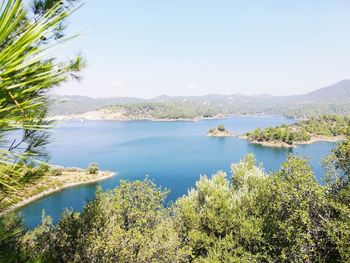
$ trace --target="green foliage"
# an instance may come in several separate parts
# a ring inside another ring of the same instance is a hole
[[[14,214],[8,214],[6,215],[0,215],[0,262],[22,262],[21,259],[23,259],[20,250],[19,241],[24,232],[23,224],[20,218],[19,218]]]
[[[89,165],[87,169],[87,172],[90,174],[97,174],[99,170],[98,164],[96,163],[93,163],[89,164]]]
[[[265,142],[282,142],[291,145],[296,142],[304,142],[310,140],[312,136],[332,136],[345,135],[346,131],[349,126],[350,119],[349,117],[334,115],[324,115],[317,117],[313,117],[308,120],[299,122],[295,124],[291,125],[283,125],[276,127],[272,127],[264,129],[258,128],[246,134],[248,139],[252,141]]]
[[[70,76],[77,78],[76,72],[80,70],[84,63],[79,55],[73,61],[59,62],[49,52],[50,48],[65,40],[63,24],[66,18],[71,12],[71,1],[34,1],[32,10],[25,8],[21,0],[3,0],[0,9],[0,145],[0,200],[16,197],[16,191],[40,173],[34,169],[43,169],[37,167],[40,162],[46,160],[47,156],[44,147],[50,139],[47,130],[53,125],[46,120],[48,102],[47,97],[47,92],[64,81]],[[0,201],[0,213],[3,208]]]
[[[55,227],[46,218],[41,226],[26,235],[22,240],[24,250],[34,258],[56,262],[184,262],[189,252],[182,248],[181,241],[169,212],[163,205],[167,192],[158,188],[148,179],[141,181],[131,182],[122,181],[119,187],[112,191],[104,192],[97,190],[96,199],[86,205],[82,213],[66,212]]]
[[[322,115],[318,117],[313,117],[307,120],[297,123],[297,126],[300,127],[309,133],[315,135],[332,136],[345,135],[350,124],[350,117],[346,116],[336,115]]]
[[[28,0],[24,3],[20,0],[2,0],[0,4],[0,214],[5,209],[6,205],[18,198],[17,192],[22,190],[24,186],[32,182],[39,177],[47,173],[49,167],[41,163],[48,158],[44,148],[50,139],[47,130],[51,127],[52,123],[46,120],[48,100],[47,93],[51,88],[57,86],[69,77],[78,78],[77,72],[83,67],[84,63],[79,55],[71,61],[58,62],[49,50],[60,42],[64,41],[64,21],[71,11],[71,4],[74,0],[63,1],[55,0],[36,0],[28,4],[33,4],[32,8],[27,8]],[[26,261],[19,258],[16,248],[16,241],[21,232],[20,222],[16,219],[0,217],[0,262],[15,262]],[[18,258],[12,260],[13,256]]]
[[[203,175],[192,189],[168,208],[163,205],[167,192],[158,188],[149,180],[130,182],[122,181],[119,187],[112,191],[104,192],[98,189],[96,199],[87,204],[82,213],[66,212],[57,225],[52,225],[49,219],[44,218],[42,225],[21,238],[21,250],[34,259],[58,262],[349,262],[350,242],[350,195],[349,186],[345,186],[337,192],[331,191],[329,185],[322,186],[314,178],[311,167],[306,159],[291,155],[278,172],[269,175],[257,164],[253,155],[248,155],[238,163],[231,165],[232,178],[230,181],[224,172],[219,172],[209,178]]]
[[[269,186],[269,205],[265,204],[264,213],[264,222],[263,226],[264,230],[266,243],[269,247],[270,253],[282,261],[303,262],[327,262],[339,258],[337,248],[333,243],[331,238],[327,233],[326,223],[330,220],[333,210],[332,203],[328,202],[324,188],[317,183],[306,160],[291,156],[288,161],[282,167],[281,171],[271,178]]]
[[[191,119],[211,117],[215,116],[218,112],[216,108],[207,105],[203,105],[194,103],[189,104],[187,103],[165,102],[152,102],[148,103],[145,102],[141,103],[134,103],[122,104],[111,106],[104,108],[110,112],[121,112],[126,118],[133,119]]]
[[[328,233],[331,237],[333,242],[337,245],[338,252],[343,262],[350,262],[350,222],[349,218],[350,212],[350,194],[349,173],[348,169],[349,165],[349,159],[344,159],[348,151],[343,152],[344,148],[349,142],[348,140],[341,143],[333,150],[333,154],[327,157],[324,163],[326,166],[326,177],[328,197],[336,209],[333,214],[333,218],[327,222],[327,227]]]
[[[63,173],[62,168],[54,167],[50,169],[50,175],[55,176],[61,176]]]
[[[341,143],[335,148],[333,152],[336,158],[335,165],[337,169],[341,169],[348,177],[350,174],[350,141],[348,140]]]
[[[310,94],[295,96],[278,97],[270,96],[256,96],[224,95],[210,94],[202,96],[176,97],[167,96],[150,99],[130,98],[121,97],[115,98],[92,98],[80,96],[55,96],[56,99],[62,100],[55,103],[50,108],[51,115],[64,115],[82,113],[102,108],[106,106],[141,103],[170,103],[177,104],[179,108],[200,105],[214,109],[217,113],[225,115],[258,115],[283,116],[301,119],[328,114],[350,115],[350,93],[349,91],[350,81],[343,81],[327,88],[327,96],[324,89],[318,90]],[[341,84],[340,90],[336,87]]]
[[[221,132],[225,131],[225,126],[223,125],[218,125],[217,129]]]
[[[266,177],[261,169],[251,165],[249,157],[247,159],[238,164],[232,166],[234,182],[239,182],[239,184],[233,185],[227,180],[225,172],[219,172],[210,179],[204,176],[196,184],[196,189],[192,189],[187,196],[183,197],[176,201],[175,212],[181,233],[188,246],[192,249],[195,262],[256,262],[264,260],[266,257],[260,253],[259,248],[262,242],[262,233],[260,227],[260,219],[257,218],[253,210],[256,201],[255,197],[264,187]],[[247,173],[247,177],[243,178],[245,173]],[[256,182],[261,182],[261,184],[256,184]]]

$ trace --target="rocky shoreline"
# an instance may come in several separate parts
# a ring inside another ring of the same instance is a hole
[[[117,173],[106,171],[100,171],[96,174],[93,175],[87,174],[85,170],[74,167],[75,171],[70,171],[71,168],[63,171],[63,174],[59,176],[52,176],[44,177],[44,179],[28,187],[26,193],[30,196],[25,198],[20,197],[18,202],[10,205],[3,213],[7,213],[15,210],[19,208],[27,205],[35,201],[52,194],[63,190],[68,188],[86,184],[89,184],[97,182],[108,179],[118,174]],[[40,193],[30,194],[30,190],[36,188],[43,187],[41,185],[46,183],[48,179],[52,179],[58,181],[59,185],[49,187],[46,189],[41,191]]]
[[[237,137],[237,135],[231,132],[227,131],[220,131],[213,133],[209,132],[208,131],[207,136],[214,137]]]
[[[344,136],[312,136],[310,140],[306,141],[299,141],[295,142],[292,144],[288,144],[284,142],[274,141],[263,141],[249,140],[246,135],[242,135],[238,137],[242,139],[248,140],[249,143],[257,144],[269,147],[281,147],[290,148],[295,147],[299,145],[311,144],[317,142],[323,141],[330,142],[336,142],[345,140],[347,138]]]

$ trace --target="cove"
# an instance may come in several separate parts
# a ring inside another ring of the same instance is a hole
[[[171,191],[168,197],[168,201],[173,201],[187,193],[188,189],[194,186],[200,175],[210,175],[220,170],[225,170],[230,177],[230,164],[239,161],[246,153],[254,153],[258,161],[263,163],[265,170],[269,172],[278,170],[288,154],[298,154],[309,158],[317,179],[322,182],[323,170],[320,163],[322,159],[329,154],[335,143],[327,142],[319,142],[308,145],[301,145],[294,148],[273,148],[249,143],[245,140],[234,137],[219,138],[205,136],[208,130],[220,124],[225,125],[226,129],[238,133],[243,133],[259,127],[267,127],[295,122],[293,120],[279,117],[232,117],[225,119],[217,119],[213,120],[160,122],[150,121],[104,121],[60,122],[52,132],[52,143],[47,147],[51,156],[50,163],[70,167],[77,167],[86,168],[90,162],[97,162],[102,170],[118,171],[119,175],[101,182],[69,188],[38,200],[16,211],[24,218],[26,226],[33,228],[40,223],[43,209],[56,223],[60,215],[66,208],[81,211],[85,202],[94,198],[96,186],[101,186],[104,190],[116,188],[120,180],[142,180],[147,176],[160,186],[167,188]]]

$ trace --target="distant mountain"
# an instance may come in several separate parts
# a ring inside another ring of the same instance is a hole
[[[336,83],[330,86],[322,88],[304,95],[300,96],[306,100],[321,101],[334,101],[339,100],[344,101],[342,100],[348,101],[350,97],[350,80],[343,80],[341,81]]]
[[[200,113],[206,107],[211,110],[215,109],[216,112],[228,115],[228,114],[245,115],[249,114],[268,115],[281,115],[293,117],[306,117],[311,115],[330,114],[350,114],[350,80],[343,80],[330,86],[322,88],[306,94],[291,96],[274,96],[266,94],[250,96],[239,94],[228,95],[212,94],[201,96],[170,96],[164,95],[149,99],[126,97],[98,98],[93,98],[82,96],[52,96],[54,102],[50,108],[50,115],[64,115],[77,114],[100,109],[105,107],[118,105],[122,106],[138,104],[138,108],[142,109],[143,106],[149,109],[150,103],[155,106],[167,104],[171,104],[172,109],[188,107],[195,108],[201,108]]]
[[[145,100],[139,98],[125,97],[98,98],[93,98],[85,96],[80,96],[76,95],[70,96],[66,95],[60,96],[62,95],[54,95],[50,97],[53,102],[49,109],[50,115],[65,115],[85,113],[85,112],[99,109],[107,106],[119,104],[128,104],[137,103]]]

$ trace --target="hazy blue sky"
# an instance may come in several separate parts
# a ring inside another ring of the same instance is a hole
[[[165,94],[172,95],[201,95],[209,93],[232,94],[236,93],[251,94],[267,93],[277,95],[305,93],[350,77],[350,1],[331,0],[327,1],[317,0],[264,1],[205,0],[126,0],[122,1],[114,0],[85,0],[86,4],[71,17],[69,30],[73,32],[88,32],[72,43],[65,46],[64,56],[81,50],[88,60],[88,67],[83,73],[83,80],[80,84],[74,83],[64,84],[57,92],[61,94],[76,94],[92,96],[126,96],[149,97]]]

